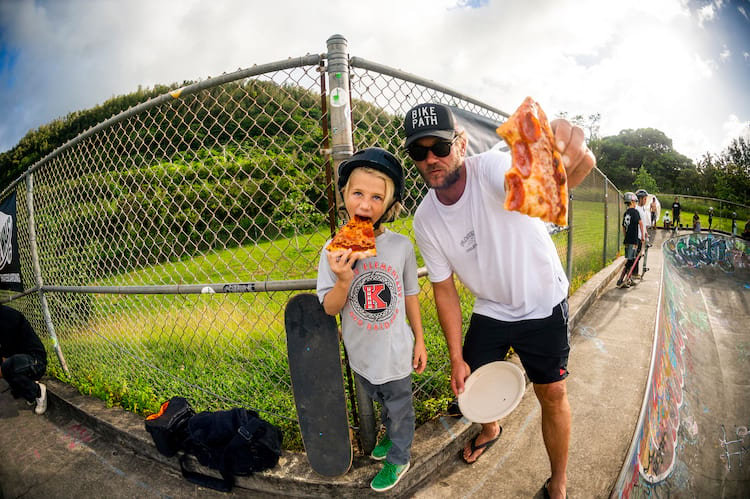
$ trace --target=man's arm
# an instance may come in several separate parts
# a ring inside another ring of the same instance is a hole
[[[584,133],[582,128],[573,125],[566,120],[560,119],[556,119],[551,122],[551,127],[553,131],[555,140],[556,146],[562,157],[566,171],[568,187],[573,188],[580,184],[583,180],[590,172],[596,164],[595,154],[586,146]]]
[[[445,337],[452,369],[451,380],[451,386],[455,395],[462,393],[464,389],[464,382],[470,373],[470,369],[463,359],[462,348],[462,318],[460,302],[452,274],[448,279],[438,282],[432,282],[433,290],[439,321]]]

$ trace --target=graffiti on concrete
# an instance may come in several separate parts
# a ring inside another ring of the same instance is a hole
[[[694,234],[666,240],[663,246],[664,259],[661,301],[657,316],[658,322],[649,381],[634,438],[622,471],[612,492],[613,497],[654,497],[680,489],[685,490],[690,476],[689,461],[698,459],[692,448],[704,446],[707,438],[721,442],[721,460],[738,467],[748,449],[745,440],[747,432],[746,426],[739,428],[738,439],[699,434],[706,419],[714,417],[706,400],[714,394],[697,399],[695,393],[697,380],[710,376],[706,368],[705,349],[700,348],[701,335],[710,330],[710,321],[700,294],[689,285],[693,269],[705,268],[723,275],[750,268],[750,250],[745,241],[708,233]]]
[[[734,459],[738,464],[740,468],[742,468],[743,462],[742,458],[748,451],[746,441],[746,437],[748,437],[748,428],[745,426],[735,428],[736,439],[731,440],[727,440],[726,430],[723,424],[721,425],[722,437],[720,441],[722,452],[720,458],[726,462],[728,472],[732,470],[732,463]]]

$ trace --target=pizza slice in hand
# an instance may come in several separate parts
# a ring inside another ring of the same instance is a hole
[[[563,226],[567,225],[568,200],[567,179],[561,156],[554,146],[554,138],[550,124],[543,110],[531,97],[527,97],[509,119],[498,127],[496,131],[508,144],[511,150],[512,166],[505,174],[505,209],[518,212]]]
[[[338,232],[326,248],[327,250],[331,251],[352,249],[353,252],[362,252],[367,256],[377,256],[374,229],[371,219],[362,217],[355,215],[349,222],[340,228]]]

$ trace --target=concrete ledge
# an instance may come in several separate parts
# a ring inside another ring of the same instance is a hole
[[[613,263],[598,272],[588,280],[572,295],[568,298],[569,308],[569,328],[572,334],[580,320],[590,307],[601,295],[612,280],[616,279],[626,262],[625,257],[618,257]]]
[[[466,419],[441,416],[418,427],[416,431],[412,452],[411,468],[396,488],[386,494],[376,493],[370,489],[369,484],[382,465],[365,456],[355,456],[350,472],[341,477],[332,479],[318,475],[310,467],[304,454],[284,451],[277,466],[273,469],[247,477],[237,477],[236,488],[260,493],[277,494],[282,491],[285,496],[302,497],[334,496],[339,497],[403,497],[427,480],[444,464],[455,457],[468,441],[478,433],[481,426],[469,423]],[[52,418],[67,416],[89,427],[101,438],[126,448],[173,469],[176,474],[180,474],[178,457],[168,458],[158,452],[151,437],[145,429],[143,418],[118,407],[109,408],[101,399],[82,395],[74,388],[48,376],[44,381],[48,388],[48,415]],[[218,476],[215,472],[200,465],[194,458],[191,462],[192,468],[207,474]]]

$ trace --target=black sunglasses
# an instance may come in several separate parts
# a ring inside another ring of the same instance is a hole
[[[407,147],[407,154],[415,161],[423,161],[427,156],[429,150],[437,157],[445,157],[449,155],[453,144],[459,136],[455,136],[451,141],[444,140],[440,140],[428,147],[416,144],[412,144]]]

